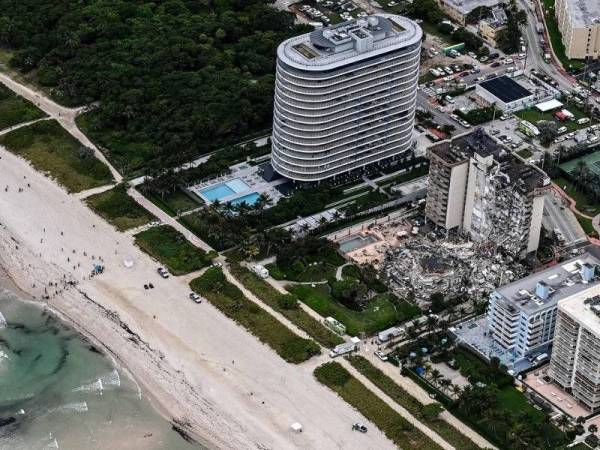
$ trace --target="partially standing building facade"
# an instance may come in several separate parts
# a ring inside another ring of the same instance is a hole
[[[538,248],[540,234],[545,190],[551,184],[546,174],[535,167],[527,164],[511,154],[480,128],[472,132],[431,146],[427,152],[430,161],[429,184],[425,214],[427,218],[437,225],[446,229],[467,232],[473,241],[480,244],[501,247],[508,253],[523,258]]]
[[[272,142],[272,166],[276,172],[294,181],[312,183],[352,173],[359,174],[369,166],[385,164],[407,157],[411,153],[421,46],[422,31],[415,22],[400,16],[381,14],[362,19],[348,21],[287,40],[278,47]]]

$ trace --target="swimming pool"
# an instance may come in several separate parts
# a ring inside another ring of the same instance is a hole
[[[250,189],[248,185],[240,179],[236,178],[226,182],[222,183],[200,190],[200,194],[210,201],[220,200],[222,198],[238,193],[243,192]]]
[[[260,196],[257,192],[253,192],[251,193],[246,195],[242,197],[236,199],[231,202],[233,204],[240,204],[244,202],[248,204],[249,205],[254,205]]]
[[[377,241],[377,239],[370,235],[364,237],[359,235],[354,235],[356,236],[351,236],[339,242],[340,250],[344,253],[348,253],[366,246]]]

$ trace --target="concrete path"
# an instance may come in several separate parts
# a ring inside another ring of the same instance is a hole
[[[38,122],[43,121],[52,120],[52,118],[48,117],[44,117],[42,118],[22,123],[0,130],[0,136],[3,135],[7,134],[20,128],[26,127]]]
[[[336,280],[340,281],[341,279],[342,281],[342,276],[343,268],[347,266],[351,266],[353,264],[349,262],[346,263],[340,266],[336,269]]]
[[[185,236],[187,240],[196,246],[207,252],[213,250],[211,246],[200,239],[192,233],[175,219],[166,213],[132,187],[128,189],[128,194],[139,204],[150,212],[160,220],[163,224],[170,225]]]
[[[85,109],[83,107],[73,108],[68,108],[60,105],[50,99],[43,93],[15,81],[5,74],[0,73],[0,82],[17,94],[28,100],[34,104],[51,118],[56,120],[61,126],[83,145],[94,150],[95,156],[108,166],[114,179],[118,182],[122,181],[123,177],[121,175],[106,158],[102,152],[79,130],[75,122],[76,117]]]
[[[90,196],[104,192],[105,192],[115,187],[115,184],[110,184],[102,186],[101,186],[76,193],[75,196],[76,197],[80,199],[84,199]]]

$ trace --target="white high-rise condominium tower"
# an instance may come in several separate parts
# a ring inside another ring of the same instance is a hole
[[[382,14],[345,22],[284,41],[278,48],[277,76],[275,92],[272,143],[272,166],[282,176],[301,182],[315,182],[406,156],[412,145],[422,32],[419,26],[411,20],[395,15]]]

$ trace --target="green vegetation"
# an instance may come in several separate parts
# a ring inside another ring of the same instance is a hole
[[[374,366],[366,359],[359,355],[346,357],[349,361],[360,373],[366,377],[397,403],[410,412],[413,416],[426,423],[429,427],[457,449],[466,450],[475,450],[480,448],[457,429],[444,420],[439,418],[432,412],[428,411],[428,406],[435,405],[442,406],[438,403],[434,403],[426,406],[421,403],[413,396],[396,383],[379,369]]]
[[[589,127],[590,123],[581,125],[577,123],[577,120],[584,117],[587,117],[585,113],[574,105],[567,105],[568,110],[575,116],[574,120],[560,122],[554,117],[552,112],[541,112],[534,108],[522,110],[514,113],[516,116],[522,119],[530,122],[535,125],[541,121],[549,121],[556,124],[558,127],[565,126],[569,132],[578,130],[582,128]]]
[[[581,215],[576,214],[576,218],[586,234],[591,237],[598,238],[598,234],[594,227],[593,228],[592,220],[585,217],[579,216]]]
[[[492,358],[490,363],[487,363],[471,352],[461,347],[459,347],[450,352],[447,359],[453,359],[456,366],[462,375],[467,378],[470,382],[474,384],[479,382],[487,384],[493,383],[498,386],[508,386],[512,385],[512,377],[506,374],[506,369],[500,365],[498,359]]]
[[[186,194],[181,188],[177,187],[174,191],[164,195],[163,197],[151,192],[145,192],[144,196],[162,210],[173,217],[184,212],[200,207],[200,203],[195,201]]]
[[[6,87],[0,84],[0,130],[2,130],[18,124],[30,121],[44,117],[46,115],[31,103],[19,96],[15,94]]]
[[[405,183],[414,179],[427,175],[429,171],[429,167],[428,163],[419,165],[419,167],[412,167],[409,171],[381,181],[377,181],[377,185],[382,186],[388,186],[392,184],[396,185],[400,184]]]
[[[92,0],[84,2],[77,0],[22,2],[0,0],[0,46],[14,50],[10,65],[24,73],[35,73],[36,82],[50,90],[55,98],[63,104],[78,105],[97,102],[97,107],[78,122],[101,145],[120,170],[129,174],[148,167],[171,166],[264,129],[271,125],[276,46],[286,38],[308,30],[305,26],[295,26],[293,14],[276,10],[269,0],[168,1]]]
[[[127,184],[120,184],[112,189],[89,197],[85,201],[91,209],[110,223],[116,227],[119,231],[123,231],[145,225],[156,218],[127,194]]]
[[[592,216],[600,213],[600,204],[593,201],[585,191],[579,190],[577,185],[564,177],[559,177],[551,180],[557,185],[566,192],[568,196],[575,200],[576,204],[576,208],[580,211]]]
[[[152,227],[135,235],[135,242],[141,249],[166,266],[171,273],[175,275],[181,275],[195,271],[207,266],[215,255],[211,253],[206,253],[193,245],[180,233],[172,227],[168,225],[160,225],[162,226]]]
[[[519,150],[517,153],[518,155],[527,160],[528,159],[533,155],[532,151],[528,148],[526,148]]]
[[[565,47],[562,41],[562,37],[560,32],[558,26],[555,14],[555,0],[542,0],[543,7],[546,26],[547,27],[551,42],[554,52],[560,61],[562,65],[566,70],[575,69],[580,69],[584,67],[584,62],[580,60],[573,60],[568,58],[565,53]]]
[[[227,281],[221,269],[213,267],[209,269],[201,276],[192,281],[190,285],[194,291],[203,296],[228,317],[237,322],[260,340],[268,345],[285,360],[291,363],[301,363],[320,353],[319,347],[314,341],[297,336],[279,321],[256,304],[246,298],[238,288]]]
[[[12,152],[29,160],[36,169],[47,173],[70,192],[78,192],[107,184],[113,181],[109,168],[95,157],[93,150],[83,147],[55,121],[51,120],[38,122],[26,127],[18,129],[0,137],[0,144]]]
[[[390,439],[400,448],[416,450],[437,450],[442,448],[412,425],[398,413],[350,374],[343,366],[335,362],[331,362],[322,365],[315,369],[314,374],[318,381],[330,388],[372,422]]]
[[[344,259],[338,252],[338,245],[325,238],[317,238],[309,235],[301,239],[291,240],[280,245],[276,250],[277,254],[276,264],[269,265],[269,270],[274,269],[272,274],[273,278],[304,282],[309,281],[322,281],[334,277],[337,267],[345,263]]]
[[[518,53],[520,46],[520,39],[521,35],[520,26],[527,24],[527,15],[525,11],[519,9],[516,2],[511,2],[509,7],[504,9],[507,15],[507,23],[505,27],[498,32],[497,40],[498,48],[507,54]]]
[[[485,107],[471,110],[466,113],[463,112],[458,109],[454,110],[454,113],[465,120],[472,125],[479,125],[483,123],[491,121],[495,117],[499,117],[502,115],[502,111],[494,106],[488,106],[490,107]]]
[[[266,208],[271,201],[267,198],[250,206],[213,203],[210,207],[196,213],[185,216],[180,222],[214,248],[220,251],[228,249],[257,236],[268,234],[270,228],[279,224],[285,223],[300,216],[305,217],[325,209],[328,204],[338,199],[341,194],[341,189],[325,185],[312,188],[296,190],[288,197],[280,199],[278,203],[270,208]],[[261,242],[268,241],[268,239],[258,238]]]
[[[304,303],[310,307],[323,317],[331,316],[335,318],[346,326],[348,335],[357,335],[362,332],[369,334],[388,328],[396,324],[410,319],[420,314],[419,308],[395,297],[391,294],[380,294],[369,301],[365,309],[359,311],[348,308],[332,298],[329,285],[325,284],[314,287],[307,285],[299,285],[289,288],[290,292],[295,295]]]
[[[325,347],[331,348],[344,342],[342,338],[328,329],[301,308],[298,304],[298,299],[293,295],[280,293],[266,282],[247,269],[234,262],[230,262],[231,273],[249,290],[261,300],[275,310],[281,313],[293,323]]]

